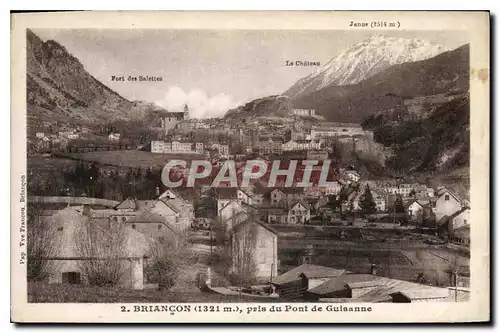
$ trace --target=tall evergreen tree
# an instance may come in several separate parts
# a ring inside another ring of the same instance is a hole
[[[361,197],[360,198],[359,205],[364,215],[365,214],[372,214],[376,212],[377,211],[375,202],[374,201],[372,193],[369,186],[367,185],[366,184],[365,190]]]

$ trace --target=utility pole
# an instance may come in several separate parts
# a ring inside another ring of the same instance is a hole
[[[393,210],[393,224],[395,224],[395,219],[396,221],[395,217],[396,211],[396,206],[394,201]]]
[[[213,245],[212,230],[212,226],[211,223],[209,227],[210,237],[210,259],[209,261],[210,265],[212,264],[213,254],[213,247],[212,243]]]
[[[455,265],[454,275],[455,291],[455,302],[459,301],[458,300],[458,267],[459,266]]]

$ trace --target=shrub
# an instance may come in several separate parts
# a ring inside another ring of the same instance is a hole
[[[44,223],[40,220],[39,215],[41,211],[41,207],[38,205],[28,205],[27,228],[27,277],[28,281],[40,281],[47,278],[54,262],[46,260],[46,258],[55,257],[59,251],[60,245],[57,239],[57,225],[50,223]]]
[[[119,283],[124,271],[123,263],[121,259],[125,256],[126,248],[124,226],[117,225],[107,228],[98,224],[87,218],[75,231],[74,235],[75,250],[79,257],[89,259],[79,261],[79,265],[83,276],[85,276],[89,284],[94,285],[115,285]]]
[[[176,242],[169,241],[165,239],[152,241],[150,245],[150,257],[146,269],[148,283],[157,283],[160,289],[169,290],[178,282],[185,268],[193,266],[198,260],[196,255],[189,251],[187,244],[187,240],[181,239]]]

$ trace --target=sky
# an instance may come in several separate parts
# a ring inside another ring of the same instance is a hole
[[[346,48],[371,36],[375,31],[361,30],[357,31],[335,30],[322,31],[306,30],[170,30],[54,29],[32,29],[43,40],[53,39],[62,45],[81,62],[89,73],[127,99],[153,102],[172,111],[179,111],[187,102],[197,118],[223,115],[225,111],[260,97],[281,94],[301,78],[315,71],[319,67],[285,67],[285,60],[319,62],[323,65]],[[383,31],[387,36],[404,37],[413,37],[435,42],[451,49],[469,42],[463,32],[441,31]],[[112,76],[149,76],[162,77],[162,82],[120,82],[110,80]]]

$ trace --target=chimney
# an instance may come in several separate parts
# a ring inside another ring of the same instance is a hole
[[[372,275],[377,275],[376,265],[375,264],[371,264],[371,268],[370,273]]]

